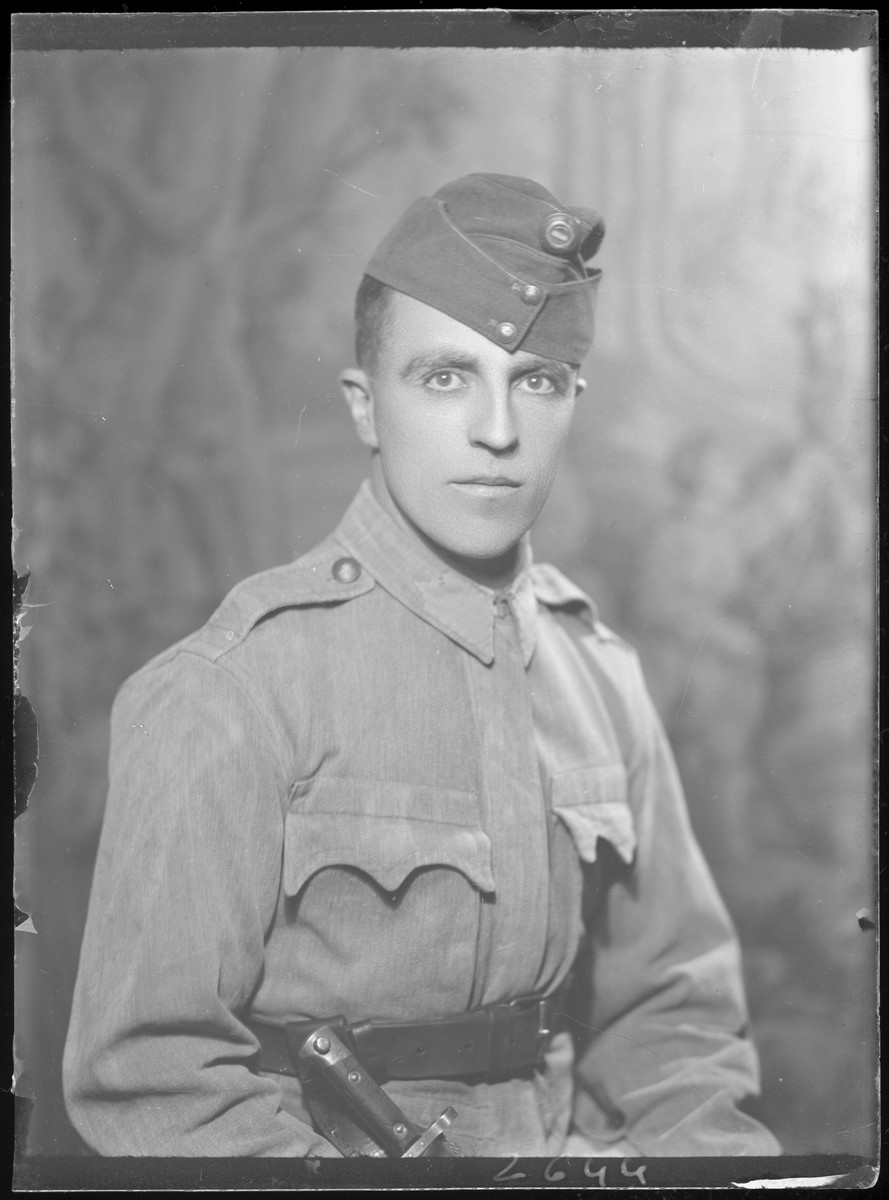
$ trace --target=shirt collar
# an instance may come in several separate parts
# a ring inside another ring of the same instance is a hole
[[[364,481],[334,535],[384,589],[414,613],[488,665],[494,660],[494,627],[498,602],[505,600],[513,616],[524,663],[528,666],[536,645],[538,613],[530,544],[527,534],[522,543],[522,564],[514,582],[497,593],[452,569],[436,557],[411,531],[401,525],[380,505],[368,481]]]

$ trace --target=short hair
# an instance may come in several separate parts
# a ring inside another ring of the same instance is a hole
[[[393,289],[370,276],[364,275],[357,291],[355,305],[356,343],[356,360],[359,367],[371,376],[378,371],[382,347],[391,328],[390,309]]]

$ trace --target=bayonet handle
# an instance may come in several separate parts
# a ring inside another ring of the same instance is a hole
[[[356,1112],[387,1153],[395,1157],[416,1157],[424,1154],[429,1145],[449,1126],[457,1113],[450,1107],[424,1133],[408,1119],[398,1106],[367,1072],[346,1046],[328,1026],[320,1026],[307,1038],[297,1052],[297,1058],[322,1070],[329,1083]]]

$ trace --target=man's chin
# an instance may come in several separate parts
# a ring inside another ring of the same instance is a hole
[[[442,560],[464,575],[493,588],[502,587],[513,578],[521,562],[521,537],[506,544],[451,540],[439,542],[432,540],[427,536],[426,541]]]
[[[464,561],[469,565],[482,568],[487,564],[495,567],[509,561],[518,554],[520,538],[517,541],[509,544],[505,547],[490,548],[464,547],[445,547],[446,551],[456,560]]]

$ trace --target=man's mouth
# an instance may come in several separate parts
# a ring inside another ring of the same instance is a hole
[[[513,478],[502,475],[481,475],[479,476],[469,477],[452,481],[458,487],[500,490],[507,490],[519,487],[521,483]]]

